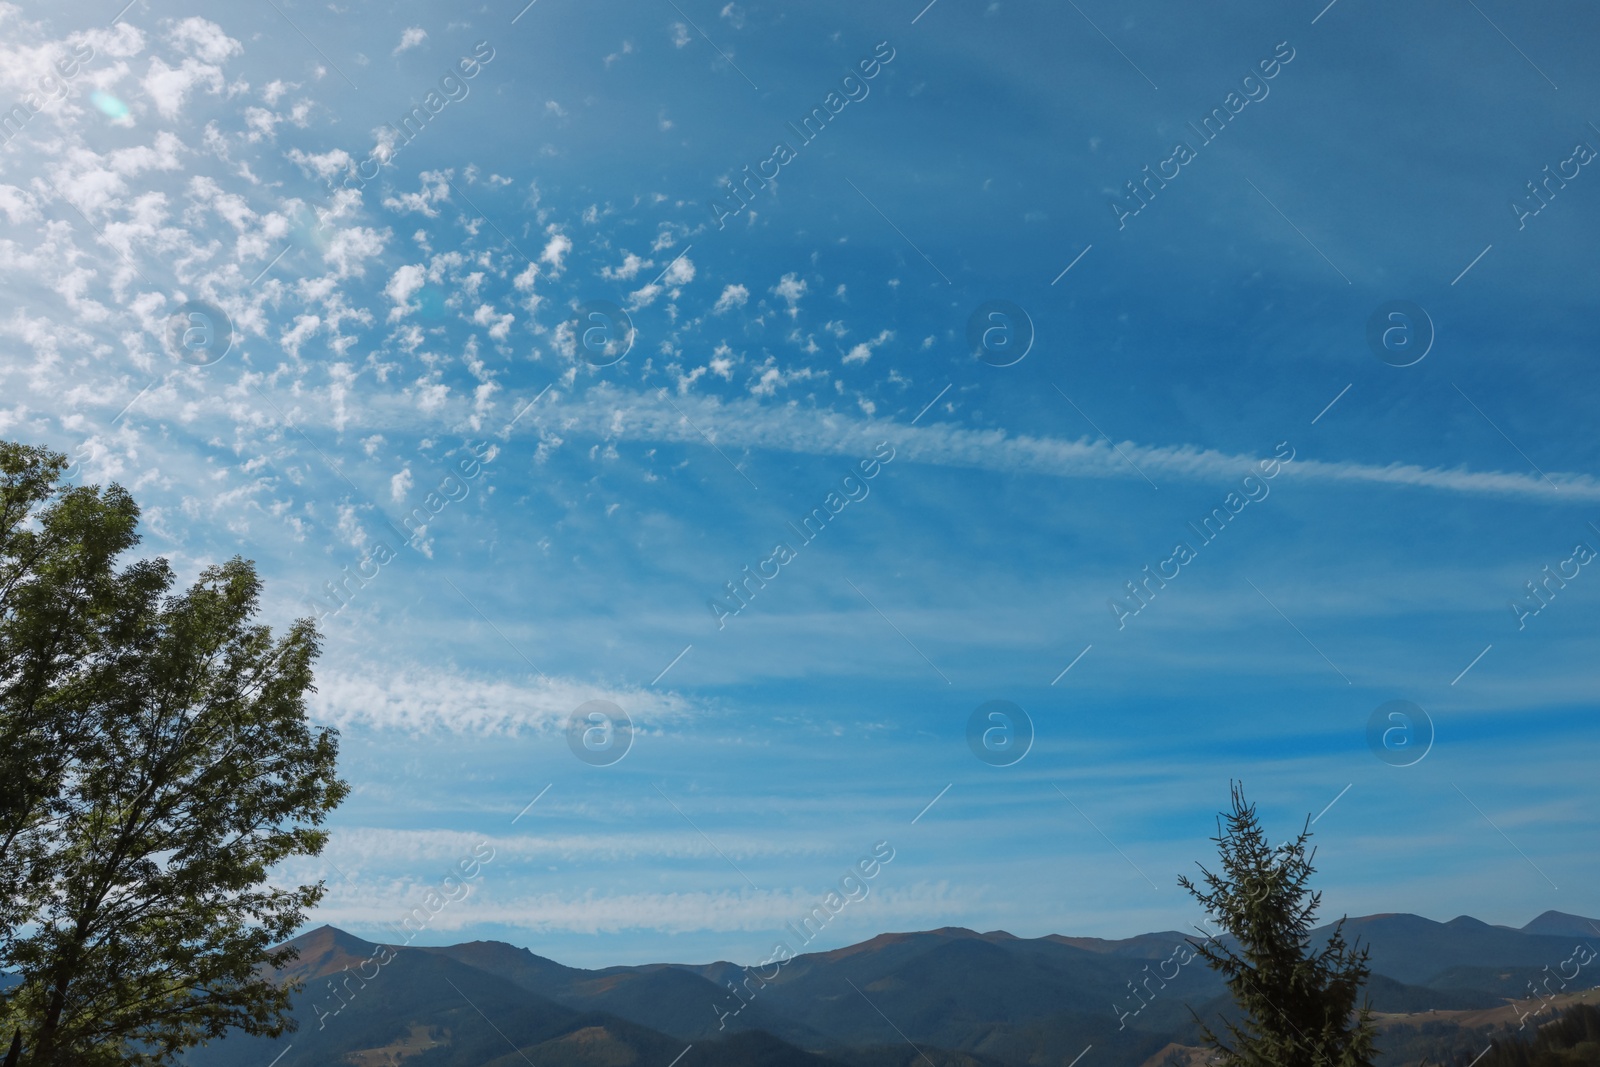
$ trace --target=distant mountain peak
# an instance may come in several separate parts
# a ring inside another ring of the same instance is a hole
[[[862,953],[869,953],[921,939],[982,939],[988,936],[966,928],[958,927],[943,927],[926,931],[886,932],[875,936],[867,940],[835,949],[801,955],[817,955],[831,960]]]
[[[1549,936],[1590,937],[1600,937],[1600,920],[1569,914],[1554,910],[1548,910],[1522,927],[1521,932]]]
[[[370,951],[376,947],[376,943],[366,941],[330,924],[324,924],[298,936],[285,943],[300,950],[303,958],[307,951],[324,951],[338,946],[351,951]]]
[[[284,944],[297,950],[298,956],[278,973],[281,977],[305,981],[358,966],[378,951],[378,945],[368,942],[334,926],[325,924],[298,936]]]

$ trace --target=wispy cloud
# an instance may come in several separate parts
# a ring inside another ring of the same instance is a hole
[[[607,687],[560,677],[522,681],[501,677],[483,678],[440,670],[376,670],[318,673],[318,691],[312,699],[312,713],[318,720],[340,727],[358,726],[418,732],[441,731],[457,733],[552,733],[562,729],[573,710],[586,701],[605,698],[625,708],[637,725],[685,720],[693,713],[689,701],[674,693],[631,687]]]
[[[1261,457],[1187,445],[1163,445],[1011,434],[999,429],[970,429],[947,423],[916,427],[882,420],[861,419],[833,411],[767,405],[751,400],[717,400],[676,401],[698,425],[713,427],[719,446],[825,455],[855,455],[878,441],[888,440],[909,461],[940,466],[1070,477],[1138,479],[1124,455],[1141,469],[1194,480],[1238,479]],[[1301,455],[1286,467],[1284,475],[1295,479],[1435,490],[1452,493],[1564,500],[1600,500],[1600,483],[1589,474],[1550,472],[1548,481],[1538,474],[1431,467],[1397,461],[1384,465],[1307,458]],[[584,425],[605,425],[620,439],[695,442],[699,436],[682,422],[681,412],[656,394],[631,394],[602,387],[562,403],[563,425],[576,435]]]
[[[470,851],[478,842],[487,841],[494,849],[497,859],[536,862],[583,860],[610,861],[648,857],[663,859],[718,859],[717,849],[736,859],[760,857],[831,856],[837,849],[837,841],[826,835],[800,832],[775,835],[768,833],[718,833],[716,849],[694,830],[673,831],[552,834],[490,834],[442,829],[402,830],[372,827],[356,827],[336,831],[327,853],[346,869],[353,865],[413,866],[429,863],[448,863]]]
[[[488,881],[492,863],[485,870],[482,890],[439,911],[429,928],[447,931],[488,924],[511,927],[538,933],[562,932],[592,934],[645,930],[669,933],[753,931],[774,932],[817,907],[827,887],[711,892],[539,894],[512,898],[497,897]],[[874,889],[866,899],[849,904],[842,917],[869,921],[873,929],[914,928],[938,925],[973,908],[974,893],[953,890],[945,882],[920,882],[911,886]],[[335,925],[356,928],[392,922],[417,901],[405,892],[333,892],[318,909],[318,918]]]

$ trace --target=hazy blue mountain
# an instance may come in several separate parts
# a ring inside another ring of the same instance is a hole
[[[816,1048],[829,1043],[825,1036],[772,1011],[766,1003],[752,1003],[736,1014],[727,1014],[737,1005],[727,988],[689,968],[667,965],[609,968],[593,971],[570,968],[532,953],[500,942],[476,942],[439,948],[424,948],[419,951],[441,955],[506,979],[527,990],[566,1005],[607,1012],[685,1039],[702,1039],[757,1029]],[[729,965],[729,981],[737,969]]]
[[[1571,955],[1575,942],[1571,936],[1550,936],[1487,924],[1466,915],[1441,923],[1412,914],[1382,914],[1351,919],[1345,926],[1345,935],[1371,945],[1373,971],[1410,984],[1425,984],[1446,969],[1465,965],[1554,967]]]
[[[275,1041],[237,1035],[191,1051],[185,1062],[199,1067],[259,1067],[270,1062],[279,1067],[315,1067],[343,1063],[366,1067],[403,1062],[410,1067],[465,1067],[532,1062],[544,1067],[621,1067],[632,1063],[667,1065],[685,1050],[686,1041],[604,1011],[576,1010],[539,995],[498,974],[453,958],[448,952],[378,946],[327,926],[291,941],[302,955],[281,973],[306,982],[293,1001],[298,1030]],[[701,1062],[738,1067],[839,1067],[833,1062],[768,1035],[752,1032],[696,1043]],[[507,946],[477,947],[483,958],[500,958],[519,951]]]
[[[508,944],[483,940],[447,947],[385,948],[324,926],[293,941],[301,956],[281,973],[307,983],[294,1000],[300,1031],[277,1042],[236,1038],[214,1043],[188,1057],[198,1067],[258,1067],[282,1053],[278,1067],[309,1065],[456,1067],[532,1062],[541,1067],[664,1067],[683,1053],[679,1067],[909,1067],[912,1061],[937,1067],[1019,1067],[1067,1063],[1091,1045],[1106,1067],[1137,1067],[1171,1045],[1197,1042],[1191,1009],[1212,1022],[1232,1008],[1222,985],[1178,931],[1111,940],[1054,935],[1030,939],[953,927],[883,935],[840,949],[799,955],[780,966],[749,970],[727,961],[576,969]],[[1483,1009],[1528,996],[1527,983],[1574,970],[1572,954],[1585,918],[1549,912],[1520,930],[1461,917],[1442,923],[1414,915],[1386,914],[1350,919],[1345,932],[1371,946],[1374,974],[1368,990],[1375,1009],[1388,1013]],[[1585,971],[1570,981],[1573,988],[1593,984]]]
[[[1600,939],[1600,921],[1551,910],[1545,912],[1521,928],[1523,933],[1578,938],[1593,938]]]

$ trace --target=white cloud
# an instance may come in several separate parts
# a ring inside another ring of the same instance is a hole
[[[33,196],[24,190],[12,185],[0,184],[0,212],[4,212],[9,222],[14,225],[24,221],[33,221],[41,217]]]
[[[402,503],[407,499],[414,484],[414,480],[409,465],[391,477],[391,499],[396,503]]]
[[[750,394],[756,397],[774,397],[778,389],[787,387],[792,383],[817,379],[826,380],[828,376],[826,372],[804,367],[792,368],[786,373],[779,368],[775,357],[770,357],[757,370],[750,380],[747,387]]]
[[[106,157],[112,169],[123,175],[134,176],[146,170],[172,171],[181,168],[180,153],[185,149],[177,136],[170,131],[163,130],[156,133],[151,144],[136,145],[110,152]]]
[[[489,336],[494,340],[503,341],[508,338],[510,329],[514,322],[514,316],[509,313],[498,313],[491,304],[482,304],[476,310],[472,318],[473,324],[489,327]]]
[[[388,322],[395,322],[418,308],[408,302],[422,288],[426,281],[426,272],[421,264],[407,264],[398,268],[391,277],[383,292],[395,306],[389,311]]]
[[[846,364],[865,363],[870,359],[874,349],[881,346],[893,338],[894,332],[886,329],[880,332],[877,337],[857,344],[843,357],[842,362]]]
[[[244,48],[239,41],[228,36],[219,25],[201,17],[188,17],[176,23],[168,35],[168,41],[209,64],[218,64],[233,56],[242,54]]]
[[[781,372],[774,364],[763,368],[759,376],[749,385],[749,390],[754,396],[767,397],[774,396],[778,388],[786,383]]]
[[[141,84],[163,118],[172,119],[180,113],[189,94],[198,86],[214,94],[221,92],[225,83],[220,68],[187,57],[178,68],[169,67],[160,58],[152,57],[149,70]]]
[[[419,45],[429,37],[426,31],[420,27],[409,27],[404,30],[398,44],[393,50],[391,56],[397,56]]]
[[[650,283],[629,294],[627,310],[634,311],[651,305],[660,294],[664,291],[662,285]]]
[[[535,285],[539,276],[540,270],[539,266],[535,263],[530,262],[513,280],[513,287],[518,292],[527,294],[519,304],[531,314],[536,314],[544,299],[534,291]]]
[[[337,532],[344,541],[359,552],[363,550],[368,540],[368,534],[358,519],[358,509],[352,505],[339,505],[337,509],[338,517]]]
[[[639,274],[640,270],[654,264],[632,253],[626,253],[622,265],[616,268],[602,267],[601,276],[609,280],[631,280]]]
[[[633,53],[634,49],[632,42],[624,39],[619,52],[608,54],[603,60],[603,65],[608,69],[619,59],[623,56],[628,55]]]
[[[416,383],[416,404],[419,410],[427,414],[435,414],[441,411],[449,402],[451,390],[447,384],[421,379]]]
[[[280,342],[285,350],[294,358],[298,358],[301,346],[317,332],[322,324],[318,315],[303,314],[296,317],[294,327],[281,335]]]
[[[381,255],[386,242],[387,231],[382,232],[364,227],[353,227],[337,231],[329,241],[323,259],[333,267],[339,278],[363,275],[365,270],[365,260]]]
[[[729,284],[724,289],[713,308],[713,314],[719,315],[746,305],[749,297],[749,290],[742,284]]]
[[[306,153],[296,147],[288,151],[288,158],[302,169],[326,181],[338,175],[347,173],[355,161],[344,149],[332,149],[325,153],[317,154]]]
[[[438,217],[439,212],[435,205],[450,200],[450,171],[425,171],[420,174],[421,190],[415,193],[402,193],[397,196],[387,196],[382,202],[384,207],[392,211],[404,213],[416,212],[430,218]]]
[[[708,362],[708,370],[727,381],[732,381],[732,370],[735,365],[734,354],[729,346],[724,343],[718,345],[713,354],[713,358]]]
[[[687,255],[682,255],[672,262],[663,275],[663,281],[669,288],[686,284],[694,279],[696,272],[694,265]]]
[[[798,302],[807,292],[807,283],[795,273],[791,272],[784,275],[779,282],[771,291],[785,301],[792,319],[798,317]]]
[[[680,396],[686,395],[694,384],[707,373],[707,366],[695,367],[688,375],[677,375],[677,390]]]
[[[540,256],[540,261],[551,265],[551,277],[558,277],[562,272],[565,257],[573,246],[571,239],[559,232],[554,232],[547,242]]]
[[[245,109],[245,122],[250,132],[247,136],[249,140],[254,141],[265,139],[271,139],[275,133],[275,127],[281,119],[277,114],[265,108],[251,106]]]

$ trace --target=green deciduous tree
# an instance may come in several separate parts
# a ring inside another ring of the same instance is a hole
[[[136,543],[137,508],[123,490],[62,487],[65,457],[0,440],[0,957],[18,923],[26,920],[39,885],[38,877],[52,850],[61,782],[72,753],[94,724],[86,713],[88,666],[100,646],[101,629],[126,583],[138,580],[141,567],[118,575],[115,559]]]
[[[21,826],[5,858],[7,879],[23,899],[0,940],[1,961],[24,979],[4,1000],[5,1027],[20,1026],[26,1067],[154,1064],[228,1029],[273,1036],[285,1030],[290,989],[277,985],[262,965],[286,963],[293,954],[268,948],[291,935],[323,892],[322,884],[274,887],[268,873],[280,861],[319,852],[327,835],[319,826],[348,789],[336,776],[337,736],[309,724],[305,703],[320,642],[310,620],[297,622],[278,638],[256,621],[261,590],[253,565],[240,559],[210,569],[182,593],[165,561],[146,561],[115,572],[114,556],[133,543],[137,511],[121,491],[66,490],[57,485],[63,459],[38,453],[17,459],[19,512],[0,551],[0,565],[27,557],[25,531],[48,532],[53,508],[100,509],[104,529],[89,515],[82,543],[100,546],[74,554],[67,536],[57,554],[95,577],[77,603],[44,598],[54,571],[34,563],[34,593],[10,597],[3,620],[21,653],[0,673],[0,729],[46,756],[37,768],[5,757],[7,828]],[[0,470],[17,451],[0,452]]]
[[[1217,838],[1222,870],[1216,874],[1201,866],[1205,890],[1184,876],[1178,880],[1232,938],[1232,945],[1215,938],[1191,944],[1222,977],[1244,1017],[1224,1024],[1229,1039],[1223,1040],[1199,1019],[1205,1044],[1216,1051],[1221,1067],[1371,1067],[1375,1032],[1368,1004],[1355,1005],[1369,974],[1368,950],[1347,943],[1342,934],[1343,918],[1320,949],[1313,947],[1311,933],[1322,895],[1309,889],[1314,850],[1307,851],[1311,820],[1295,839],[1273,847],[1238,784],[1231,787],[1231,811],[1222,813]]]

